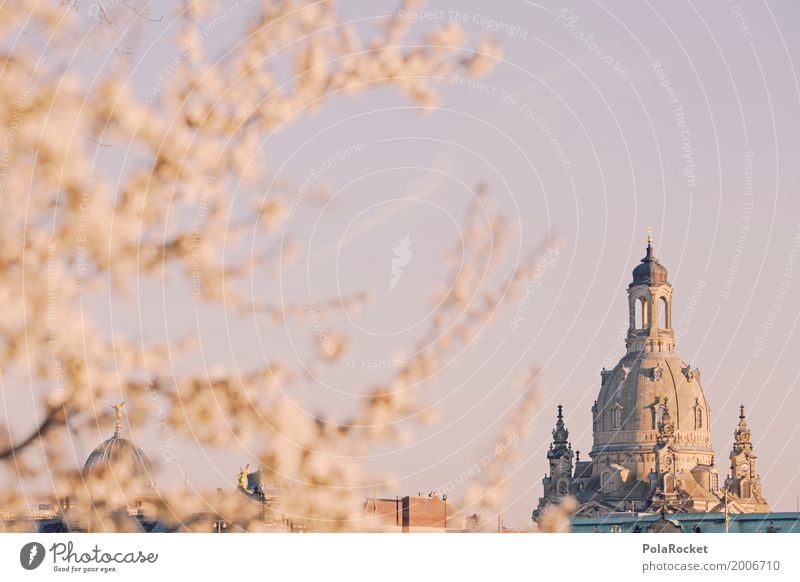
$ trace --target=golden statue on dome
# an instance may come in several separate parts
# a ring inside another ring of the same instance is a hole
[[[249,464],[244,465],[246,466],[240,468],[238,479],[238,486],[246,491],[247,489],[248,482],[247,478],[249,470]]]
[[[115,435],[118,434],[122,427],[122,410],[126,402],[122,401],[111,406],[115,411],[116,424],[115,425]]]

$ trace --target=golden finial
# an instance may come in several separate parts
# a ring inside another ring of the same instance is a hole
[[[115,435],[118,435],[122,427],[122,409],[126,403],[123,401],[116,404],[112,405],[115,411],[116,422],[115,427]]]
[[[652,246],[653,241],[652,236],[652,226],[650,225],[649,224],[647,229],[648,235],[647,243],[648,241],[648,246]]]

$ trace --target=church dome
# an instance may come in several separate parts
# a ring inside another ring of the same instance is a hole
[[[153,472],[151,465],[143,451],[128,440],[120,437],[115,433],[112,437],[106,440],[92,451],[86,461],[82,472],[84,476],[88,476],[106,467],[121,468],[136,482],[148,488],[154,488]]]
[[[633,282],[628,287],[628,330],[625,340],[626,352],[614,368],[602,370],[599,394],[592,407],[593,443],[589,461],[580,461],[576,451],[574,464],[560,405],[552,443],[547,455],[550,471],[542,480],[544,494],[532,516],[536,519],[546,507],[561,500],[564,495],[574,494],[581,505],[576,515],[583,517],[641,511],[652,512],[690,512],[727,510],[729,497],[738,512],[769,511],[762,493],[743,407],[731,457],[731,476],[722,484],[711,446],[710,413],[698,370],[682,360],[675,351],[675,335],[672,325],[672,287],[667,279],[667,271],[654,256],[652,237],[648,236],[646,256],[633,271]]]
[[[115,406],[117,417],[116,429],[112,437],[103,442],[92,451],[85,462],[82,472],[84,478],[100,473],[109,468],[115,475],[129,478],[138,490],[146,491],[154,488],[153,470],[148,458],[140,448],[128,440],[119,436],[121,425],[121,405]]]
[[[666,418],[673,425],[675,446],[701,453],[711,453],[709,408],[700,380],[700,373],[673,353],[632,352],[626,355],[613,370],[604,373],[602,385],[595,407],[595,449],[607,452],[640,449],[650,451],[655,443]]]
[[[672,288],[667,279],[667,269],[655,258],[652,238],[648,235],[646,255],[633,271],[633,282],[628,286],[629,327],[626,339],[627,352],[612,370],[602,370],[599,396],[593,407],[594,435],[593,457],[613,462],[634,454],[641,465],[637,469],[637,475],[647,474],[652,457],[641,453],[651,453],[658,442],[669,442],[675,450],[684,453],[686,463],[710,463],[712,458],[708,404],[700,380],[700,373],[676,355],[674,332],[672,328]]]
[[[631,286],[639,285],[643,284],[652,285],[668,284],[667,274],[667,270],[658,260],[654,255],[652,244],[652,239],[649,239],[647,248],[646,255],[637,266],[632,270],[633,279]]]

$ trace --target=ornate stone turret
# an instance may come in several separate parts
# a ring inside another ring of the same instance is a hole
[[[548,454],[548,458],[552,459],[565,458],[569,458],[571,463],[572,454],[571,445],[568,441],[569,433],[565,426],[563,418],[563,408],[560,403],[557,408],[558,409],[556,426],[552,432],[553,441],[550,446]]]
[[[552,432],[553,440],[548,451],[547,456],[549,462],[550,474],[543,477],[544,496],[540,498],[537,513],[550,504],[558,503],[561,498],[570,492],[573,470],[573,450],[568,440],[569,434],[563,419],[563,407],[559,403],[556,426]]]
[[[756,470],[756,457],[751,440],[751,434],[744,411],[743,403],[740,407],[739,423],[734,433],[734,441],[732,450],[730,454],[731,468],[731,474],[726,483],[726,488],[733,504],[743,511],[753,511],[760,512],[769,510],[767,502],[762,496],[760,478]]]
[[[744,412],[744,405],[740,404],[740,413],[738,426],[734,433],[734,453],[746,451],[752,454],[753,450],[751,441],[750,440],[750,432]],[[751,456],[755,459],[755,454]]]
[[[628,288],[629,314],[629,325],[626,344],[629,353],[638,352],[674,352],[675,342],[671,319],[672,288],[667,278],[667,270],[655,257],[653,245],[652,230],[648,228],[646,255],[632,273],[633,279]]]

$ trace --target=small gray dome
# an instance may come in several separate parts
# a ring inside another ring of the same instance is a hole
[[[138,447],[126,439],[119,437],[116,432],[112,437],[105,441],[91,452],[86,461],[82,471],[83,476],[86,477],[108,466],[118,467],[127,472],[142,489],[154,489],[153,471],[150,463],[143,451]]]

